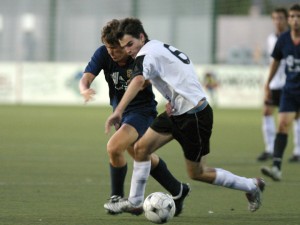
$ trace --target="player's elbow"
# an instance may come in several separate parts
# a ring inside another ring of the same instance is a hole
[[[134,83],[136,87],[140,90],[143,90],[145,87],[145,82],[146,84],[144,77],[141,75],[137,76],[134,78]]]

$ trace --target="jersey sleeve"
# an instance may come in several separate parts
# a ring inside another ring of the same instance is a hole
[[[91,73],[96,76],[103,70],[106,69],[107,61],[108,57],[108,53],[105,47],[106,46],[100,46],[95,52],[90,61],[86,67],[84,73]]]
[[[150,79],[150,77],[152,74],[153,62],[152,63],[151,58],[149,55],[145,56],[146,55],[140,55],[135,59],[135,63],[134,68],[132,73],[132,77],[134,77],[138,75],[143,75],[145,79]]]
[[[134,66],[132,73],[132,78],[139,75],[143,75],[143,63],[145,55],[141,55],[143,56],[139,56],[135,59]]]

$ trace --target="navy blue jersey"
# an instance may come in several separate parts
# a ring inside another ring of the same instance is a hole
[[[121,66],[114,62],[110,56],[105,46],[103,45],[97,49],[85,69],[84,73],[90,73],[96,76],[103,70],[105,77],[109,87],[109,91],[110,105],[115,109],[124,94],[124,93],[128,86],[127,81],[131,78],[132,70],[134,66],[134,61],[130,56],[125,66]],[[127,107],[124,113],[137,109],[141,109],[147,111],[156,115],[156,107],[157,103],[154,98],[154,94],[152,90],[152,86],[150,84],[148,87],[141,91],[139,93],[131,102]]]
[[[277,60],[285,59],[286,61],[285,71],[286,75],[286,83],[284,87],[285,90],[289,93],[295,95],[300,95],[300,44],[294,44],[291,35],[290,31],[288,31],[284,33],[279,37],[272,54],[272,57]]]

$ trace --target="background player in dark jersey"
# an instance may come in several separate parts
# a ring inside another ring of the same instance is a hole
[[[288,22],[290,26],[290,30],[282,34],[277,41],[273,53],[272,52],[273,61],[270,67],[270,71],[268,79],[265,86],[266,92],[266,101],[270,100],[270,89],[269,85],[279,67],[281,59],[285,59],[286,63],[285,69],[286,77],[286,83],[282,90],[282,93],[280,101],[279,114],[279,125],[275,140],[274,147],[273,163],[272,167],[265,167],[261,168],[262,173],[270,177],[275,181],[279,181],[282,179],[281,166],[284,151],[287,145],[288,137],[288,132],[294,120],[299,113],[300,109],[300,5],[294,4],[289,10]]]
[[[187,173],[191,179],[211,184],[238,190],[245,192],[248,202],[248,209],[252,212],[256,211],[261,205],[261,196],[265,186],[263,179],[259,178],[248,178],[239,176],[220,168],[208,167],[205,162],[205,157],[210,151],[210,140],[213,124],[213,113],[211,108],[206,99],[206,95],[200,82],[192,62],[186,55],[174,47],[156,40],[149,40],[140,20],[133,18],[126,18],[120,22],[119,31],[118,35],[121,47],[124,47],[127,53],[134,58],[136,64],[133,70],[133,77],[122,99],[113,113],[106,121],[106,132],[109,132],[111,126],[121,121],[123,112],[127,106],[144,86],[145,80],[149,80],[166,99],[169,103],[167,105],[166,112],[162,113],[156,118],[143,136],[134,144],[135,156],[134,165],[131,182],[130,194],[128,198],[118,202],[105,204],[105,208],[113,211],[116,213],[129,212],[129,213],[142,207],[145,193],[146,182],[150,172],[151,164],[150,158],[151,154],[171,141],[175,139],[182,147]]]
[[[286,78],[285,71],[285,61],[286,60],[282,59],[276,73],[272,79],[270,83],[271,98],[268,102],[264,102],[263,111],[262,125],[262,129],[265,146],[264,150],[257,158],[258,161],[265,161],[273,158],[274,146],[274,142],[276,134],[276,124],[274,115],[275,113],[275,109],[279,107],[281,91],[285,83]],[[287,9],[279,7],[273,10],[271,16],[275,31],[270,34],[267,39],[267,53],[271,56],[278,37],[289,29],[288,22],[288,13]],[[289,162],[300,162],[300,119],[294,120],[294,146],[293,155],[290,157]],[[272,62],[272,58],[270,56],[270,63]]]
[[[147,85],[147,87],[136,96],[123,113],[123,120],[116,126],[116,131],[107,144],[107,151],[110,159],[111,191],[111,195],[110,202],[118,202],[124,195],[124,182],[127,171],[127,164],[124,153],[127,150],[130,155],[133,156],[133,144],[142,136],[157,114],[156,107],[157,104],[154,98],[151,85]],[[111,20],[103,29],[101,39],[104,45],[97,49],[87,66],[79,85],[80,91],[86,102],[92,99],[95,91],[89,87],[97,75],[98,75],[102,69],[109,87],[109,93],[110,103],[114,110],[118,104],[126,90],[128,85],[132,71],[134,61],[131,57],[127,55],[124,49],[120,47],[118,40],[115,35],[119,22],[118,20]],[[174,196],[179,197],[175,200],[176,208],[176,216],[180,213],[182,209],[183,200],[187,195],[190,190],[189,185],[181,183],[174,178],[168,169],[164,161],[157,156],[153,154],[151,158],[152,167],[151,174],[158,182]],[[136,214],[141,214],[139,210]]]

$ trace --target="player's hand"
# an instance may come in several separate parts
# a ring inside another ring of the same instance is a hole
[[[81,92],[82,97],[83,96],[85,104],[86,103],[94,99],[94,95],[97,93],[92,89],[87,89]]]
[[[174,111],[174,108],[172,106],[170,102],[168,102],[165,106],[166,112],[168,116],[171,116]]]
[[[108,134],[110,133],[111,126],[114,126],[116,130],[118,130],[120,126],[122,118],[122,114],[117,112],[116,110],[111,116],[110,115],[106,121],[105,126],[105,133]]]

